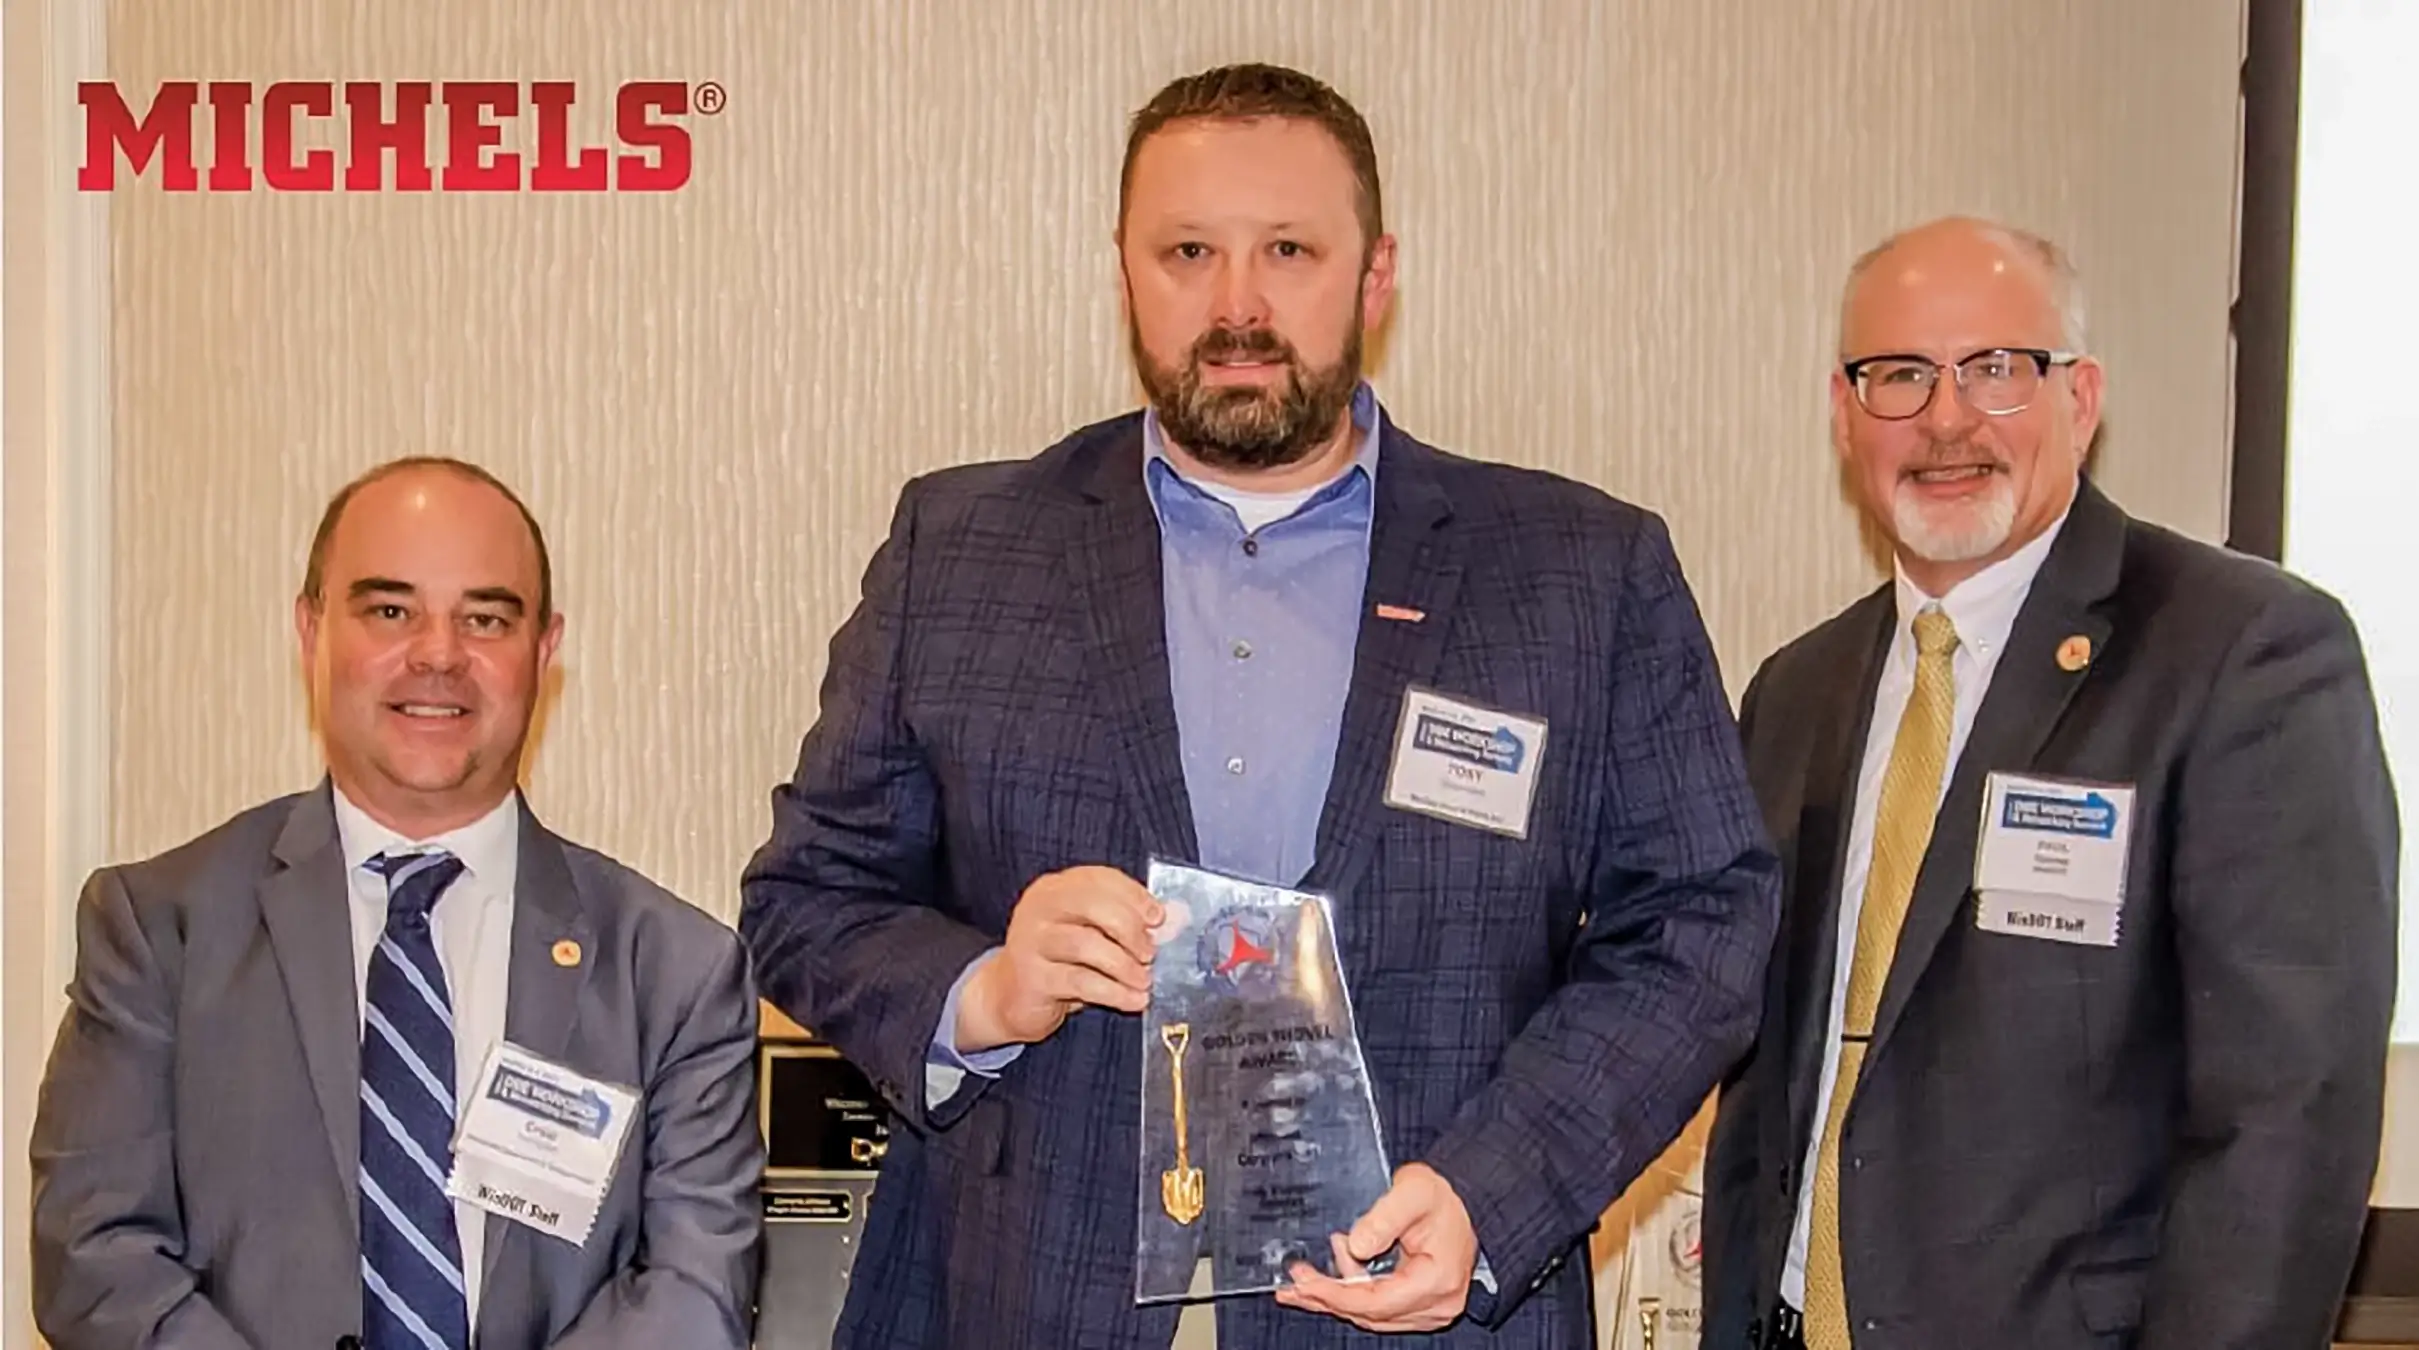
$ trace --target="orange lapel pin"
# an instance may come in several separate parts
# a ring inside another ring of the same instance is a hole
[[[2092,659],[2093,652],[2091,640],[2083,634],[2074,634],[2066,638],[2057,649],[2056,660],[2061,669],[2070,673],[2084,669]]]

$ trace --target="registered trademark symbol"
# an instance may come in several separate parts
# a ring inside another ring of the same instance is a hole
[[[693,94],[692,103],[697,112],[708,116],[717,115],[722,111],[727,100],[726,92],[720,84],[715,82],[706,82],[697,86]]]

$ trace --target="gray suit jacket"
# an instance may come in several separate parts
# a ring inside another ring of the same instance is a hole
[[[1858,1350],[2323,1350],[2349,1273],[2379,1145],[2385,1053],[2395,986],[2398,819],[2359,643],[2339,604],[2285,572],[2130,519],[2087,482],[2025,601],[1949,785],[1885,986],[1842,1146],[1841,1245]],[[1754,1054],[1724,1085],[1707,1167],[1705,1346],[1737,1350],[1770,1321],[1813,1131],[1856,775],[1895,606],[1887,586],[1773,656],[1754,680],[1742,715],[1751,775],[1787,867],[1787,908]],[[2115,947],[2073,945],[1979,930],[1971,886],[1986,774],[2003,769],[2136,787],[2121,936]],[[2094,659],[2070,672],[2054,656],[2071,634],[2089,639]]]
[[[326,1350],[359,1331],[357,1010],[343,864],[329,787],[268,803],[160,857],[95,873],[79,906],[77,968],[41,1095],[32,1141],[35,1317],[56,1350]],[[522,809],[506,1033],[516,1043],[582,1072],[643,1088],[643,1138],[633,1134],[584,1248],[489,1217],[477,1350],[745,1347],[759,1269],[761,1148],[753,1067],[757,1009],[749,967],[733,933],[623,866],[549,832]],[[565,937],[580,944],[583,960],[561,967],[550,952]]]

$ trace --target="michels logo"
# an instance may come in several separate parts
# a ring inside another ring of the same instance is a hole
[[[212,151],[206,181],[213,193],[252,191],[256,181],[277,192],[338,191],[337,151],[327,148],[296,150],[311,120],[342,124],[338,138],[346,152],[341,185],[346,192],[386,191],[391,151],[393,190],[467,192],[666,192],[682,188],[691,177],[693,150],[689,128],[672,119],[695,113],[715,117],[726,103],[718,84],[647,81],[624,82],[614,95],[612,129],[619,148],[572,144],[571,121],[579,90],[573,82],[344,82],[279,81],[258,89],[252,82],[171,81],[161,84],[139,116],[115,82],[85,82],[77,90],[85,121],[86,154],[77,181],[83,191],[114,191],[121,155],[136,180],[158,159],[160,187],[171,192],[197,192],[204,176],[196,169],[196,113],[206,93]],[[505,132],[525,119],[534,126],[534,154],[503,149]],[[428,127],[441,117],[446,134],[441,164],[431,170]]]

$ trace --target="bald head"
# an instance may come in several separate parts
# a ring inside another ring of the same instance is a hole
[[[2044,237],[2011,226],[1972,217],[1952,215],[1897,233],[1861,256],[1850,269],[1842,296],[1839,339],[1842,360],[1869,351],[1873,314],[1944,295],[1959,295],[1992,312],[1992,323],[2023,322],[2036,333],[2039,346],[2086,352],[2085,307],[2078,274],[2063,250]]]
[[[300,595],[313,606],[322,603],[327,552],[348,508],[363,491],[393,478],[432,474],[451,476],[460,485],[482,488],[502,498],[518,516],[536,556],[538,582],[536,600],[538,622],[542,624],[552,617],[551,560],[543,530],[520,497],[492,473],[473,463],[452,457],[431,455],[400,458],[376,466],[345,485],[326,503],[309,548]]]

